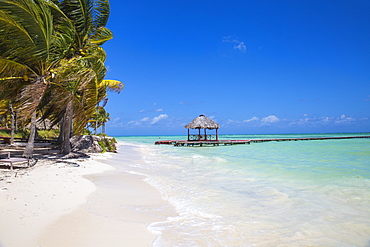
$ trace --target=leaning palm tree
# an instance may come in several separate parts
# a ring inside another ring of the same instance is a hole
[[[52,119],[54,123],[61,123],[60,141],[62,142],[60,152],[65,154],[70,152],[70,144],[69,139],[73,129],[73,134],[81,134],[89,120],[95,112],[95,106],[103,96],[106,96],[106,91],[120,92],[123,87],[123,83],[113,80],[102,80],[99,84],[99,71],[105,66],[101,66],[100,62],[94,60],[93,55],[74,60],[67,66],[62,66],[58,72],[58,76],[63,75],[61,79],[62,81],[52,85],[48,91],[47,95],[51,95],[45,103],[45,108],[49,109],[45,113],[44,117]],[[96,55],[95,60],[100,56]],[[96,61],[93,63],[90,61]]]
[[[106,69],[104,64],[106,56],[105,52],[100,46],[113,37],[111,31],[105,27],[109,16],[109,0],[53,0],[75,25],[76,33],[73,44],[73,48],[65,61],[64,65],[59,72],[61,85],[65,88],[59,88],[63,93],[57,95],[60,103],[60,96],[64,94],[65,107],[58,110],[63,114],[58,114],[61,125],[60,140],[62,143],[60,152],[66,154],[71,151],[70,138],[72,134],[72,119],[73,121],[73,130],[75,134],[81,133],[94,112],[94,107],[99,101],[105,97],[105,93],[110,86],[114,84],[123,84],[116,81],[105,81]],[[55,105],[54,108],[59,108]]]
[[[106,41],[112,38],[111,32],[105,27],[109,14],[109,0],[1,0],[0,8],[0,99],[14,100],[20,104],[20,111],[24,119],[32,117],[31,132],[28,145],[23,156],[32,156],[33,144],[35,132],[36,110],[47,94],[47,101],[51,101],[51,96],[65,103],[62,109],[63,114],[58,114],[61,110],[52,112],[53,115],[63,116],[61,131],[63,138],[62,153],[68,153],[70,149],[69,139],[72,127],[72,118],[74,118],[74,129],[78,133],[93,113],[94,107],[100,99],[104,98],[107,87],[103,80],[106,72],[104,64],[105,58],[105,52],[100,46]],[[52,106],[48,109],[54,109],[59,108]]]
[[[23,155],[27,157],[31,157],[33,153],[33,147],[35,132],[36,110],[54,77],[53,69],[58,68],[60,62],[70,50],[74,35],[74,28],[73,24],[59,8],[53,2],[42,0],[2,0],[0,3],[0,99],[5,99],[14,100],[20,104],[19,112],[23,119],[31,118],[31,132],[28,144]]]
[[[81,58],[72,61],[59,68],[57,77],[58,83],[52,84],[47,94],[48,96],[48,100],[45,104],[46,111],[44,117],[48,117],[55,123],[60,123],[61,130],[60,135],[61,147],[60,152],[66,154],[70,152],[70,144],[69,140],[73,128],[75,133],[80,133],[84,124],[89,118],[88,116],[92,114],[97,98],[96,73],[93,68],[83,65],[85,60]],[[74,119],[75,126],[72,126],[72,120]]]

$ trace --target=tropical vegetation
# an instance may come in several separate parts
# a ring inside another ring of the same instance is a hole
[[[101,112],[98,104],[106,99],[108,91],[119,92],[123,89],[123,83],[113,80],[105,80],[106,68],[104,64],[107,55],[101,45],[113,37],[111,31],[106,26],[109,15],[109,0],[0,0],[0,114],[10,115],[12,131],[16,121],[24,126],[30,122],[30,133],[28,143],[23,155],[31,158],[33,151],[33,145],[36,134],[36,121],[48,119],[53,125],[59,125],[60,152],[64,154],[71,152],[70,136],[82,133],[92,118],[98,118],[97,112]],[[98,122],[106,122],[107,118],[98,120]]]

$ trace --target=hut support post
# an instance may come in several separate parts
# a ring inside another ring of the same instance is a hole
[[[216,129],[216,141],[218,141],[218,129]]]
[[[204,129],[204,140],[207,140],[206,129]]]
[[[198,128],[198,138],[199,142],[201,139],[201,135],[200,128]]]
[[[190,129],[188,129],[188,141],[190,141]]]

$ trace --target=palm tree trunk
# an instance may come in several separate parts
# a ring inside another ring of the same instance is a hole
[[[18,131],[18,109],[16,109],[15,112],[15,131]]]
[[[65,116],[63,116],[62,119],[59,124],[60,128],[60,130],[59,135],[57,141],[58,145],[62,143],[63,142],[64,130],[64,122]]]
[[[30,135],[28,141],[28,142],[24,151],[22,157],[28,158],[32,158],[33,156],[34,144],[36,129],[36,111],[34,111],[32,115],[30,129]]]
[[[96,120],[95,125],[94,135],[97,135],[97,131],[98,127],[97,128],[98,124],[98,120]]]
[[[15,113],[13,109],[12,104],[9,104],[9,106],[11,117],[11,134],[10,145],[13,145],[14,143],[14,127]]]
[[[72,126],[72,118],[73,114],[72,101],[69,101],[67,105],[66,110],[61,127],[61,137],[62,141],[60,151],[61,154],[69,154],[71,151],[71,145],[70,141]]]

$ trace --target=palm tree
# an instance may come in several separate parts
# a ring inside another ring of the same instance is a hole
[[[89,121],[89,126],[87,127],[90,127],[94,129],[94,133],[96,136],[98,128],[101,127],[101,133],[105,134],[105,123],[110,120],[110,114],[105,111],[104,106],[99,106],[99,105],[95,107],[95,111],[92,117]]]
[[[31,157],[33,153],[33,147],[35,127],[36,111],[46,91],[54,77],[53,69],[57,68],[61,60],[65,57],[71,46],[74,34],[74,27],[72,23],[56,5],[50,1],[38,0],[17,0],[7,1],[0,1],[0,92],[0,99],[11,99],[22,104],[19,109],[23,119],[29,118],[32,114],[31,132],[28,144],[23,155],[27,157]]]
[[[112,33],[105,27],[109,14],[109,0],[11,0],[2,0],[0,4],[0,99],[14,100],[20,106],[19,110],[23,119],[32,118],[31,131],[28,145],[23,156],[32,156],[34,137],[35,133],[36,109],[42,107],[47,107],[45,116],[53,116],[61,121],[61,134],[63,142],[60,153],[70,153],[69,137],[71,136],[72,124],[74,118],[74,132],[80,133],[94,112],[94,106],[106,96],[106,91],[111,90],[119,92],[123,87],[122,83],[115,81],[104,81],[106,70],[104,63],[106,55],[104,50],[100,47],[103,43],[112,38]]]
[[[107,123],[110,119],[110,114],[106,112],[104,108],[102,109],[105,111],[101,113],[101,116],[99,120],[100,120],[101,124],[101,133],[104,134],[105,134],[105,127],[106,121]]]
[[[94,107],[99,101],[105,97],[107,89],[114,84],[114,87],[123,88],[122,83],[117,81],[105,81],[106,69],[104,64],[107,53],[100,46],[113,37],[111,31],[105,27],[109,16],[109,0],[53,0],[59,7],[74,23],[76,30],[76,34],[71,52],[67,58],[64,65],[59,72],[63,87],[59,89],[64,93],[65,107],[58,110],[62,113],[58,120],[61,121],[61,132],[60,139],[62,143],[60,152],[66,154],[71,151],[70,138],[72,134],[72,119],[73,121],[73,130],[75,134],[81,133],[84,129],[88,121],[94,112]]]
[[[94,110],[97,99],[97,74],[94,68],[94,64],[86,64],[86,60],[91,59],[90,55],[69,61],[63,66],[59,68],[57,77],[58,83],[52,84],[47,95],[52,95],[50,96],[44,106],[48,109],[45,114],[45,117],[50,117],[55,123],[58,122],[61,124],[61,133],[60,137],[62,143],[60,152],[65,154],[70,152],[70,144],[69,140],[71,135],[72,127],[72,121],[74,118],[74,124],[73,129],[76,134],[81,133],[83,129]]]

